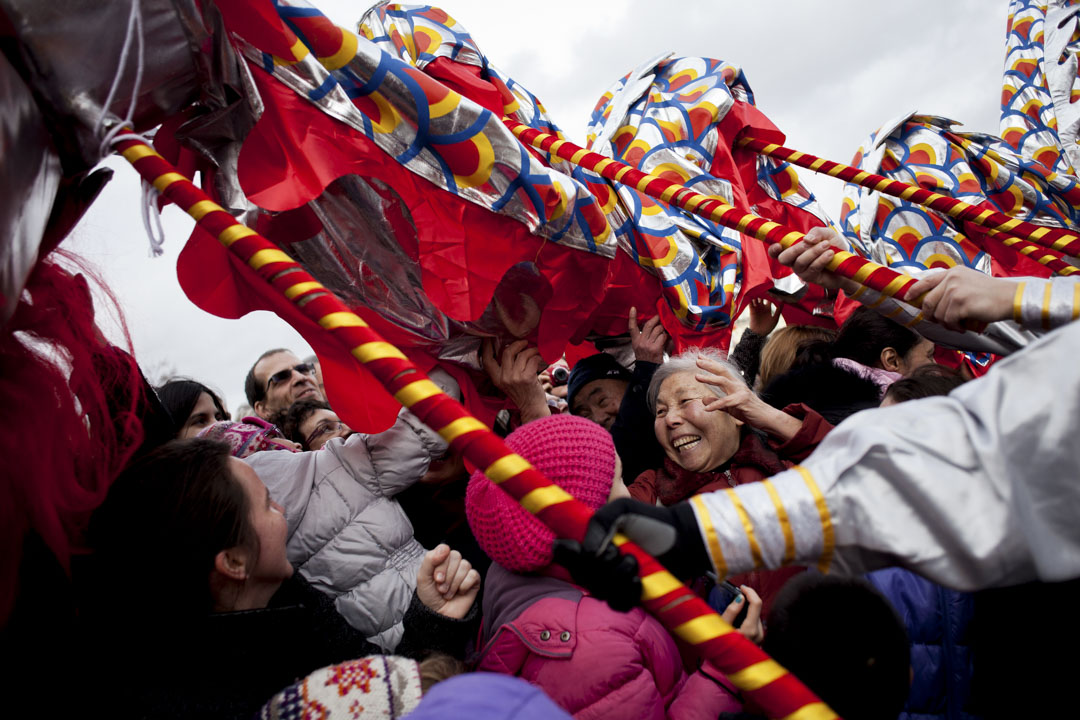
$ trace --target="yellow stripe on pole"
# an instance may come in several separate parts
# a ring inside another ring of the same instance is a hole
[[[268,264],[281,262],[294,263],[296,262],[285,253],[279,249],[273,249],[267,248],[257,251],[248,261],[248,265],[257,270]]]
[[[641,578],[642,586],[642,601],[647,602],[663,596],[678,589],[683,584],[669,572],[665,570],[661,570],[650,574]]]
[[[519,455],[515,454],[509,454],[498,459],[490,465],[484,470],[484,474],[495,483],[498,484],[532,467],[526,460]]]
[[[228,247],[241,238],[255,236],[258,234],[249,228],[241,224],[235,224],[229,226],[218,235],[218,239],[224,246]]]
[[[320,282],[309,281],[307,282],[300,282],[285,289],[284,292],[285,296],[290,300],[294,299],[298,296],[307,292],[318,289],[324,289]]]
[[[162,194],[173,182],[188,180],[183,175],[177,172],[167,172],[153,179],[152,185]]]
[[[396,392],[394,396],[401,404],[407,407],[411,407],[425,399],[444,393],[434,382],[427,379],[421,379],[408,384]]]
[[[366,363],[384,359],[391,359],[406,360],[407,358],[403,353],[391,344],[383,341],[374,341],[361,344],[351,349],[350,352],[354,357],[363,363]]]
[[[570,501],[575,499],[559,486],[553,484],[543,487],[537,488],[529,492],[519,500],[520,504],[531,513],[535,515],[553,505]]]
[[[332,330],[344,327],[368,327],[367,323],[354,313],[341,311],[329,313],[320,318],[318,322],[324,328],[328,330]]]
[[[781,720],[837,720],[838,715],[830,709],[822,702],[816,702],[805,705]]]
[[[487,430],[487,426],[475,418],[470,416],[457,419],[437,430],[438,434],[449,444],[459,437],[470,432],[481,430]]]
[[[185,211],[197,221],[201,219],[211,212],[224,210],[217,204],[208,200],[202,200],[197,202]]]
[[[726,676],[742,691],[755,691],[771,683],[787,674],[786,670],[775,661],[770,658],[751,665],[734,673],[730,673]]]
[[[132,164],[141,159],[148,157],[161,157],[159,153],[154,150],[151,146],[145,144],[139,143],[128,148],[122,151],[122,156]]]
[[[709,614],[700,616],[675,627],[673,631],[679,638],[691,644],[696,645],[731,633],[735,630],[717,614]]]

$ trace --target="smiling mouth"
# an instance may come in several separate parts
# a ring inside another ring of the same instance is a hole
[[[692,450],[700,443],[702,438],[696,435],[689,435],[680,437],[673,441],[672,446],[677,452],[686,452]]]

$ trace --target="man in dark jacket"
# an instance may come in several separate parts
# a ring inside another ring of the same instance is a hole
[[[664,454],[653,429],[654,419],[646,400],[646,392],[654,372],[663,360],[667,338],[658,315],[651,318],[639,330],[636,308],[630,308],[629,328],[635,359],[633,371],[626,369],[610,354],[600,353],[583,359],[574,366],[567,383],[567,398],[571,413],[591,420],[605,427],[612,434],[616,449],[623,464],[623,475],[628,484],[645,470],[658,468],[663,464]]]

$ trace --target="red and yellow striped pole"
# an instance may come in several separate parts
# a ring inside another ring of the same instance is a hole
[[[502,440],[445,393],[401,353],[273,243],[238,222],[143,141],[129,134],[118,137],[117,151],[167,199],[182,208],[263,281],[271,285],[329,333],[360,362],[401,402],[490,478],[561,537],[582,540],[591,511],[532,467],[525,459],[509,450]],[[648,554],[622,536],[616,537],[620,552],[633,555],[639,562],[643,588],[642,603],[674,634],[691,645],[771,717],[798,720],[830,720],[837,716],[797,679],[727,623]]]
[[[791,228],[750,213],[745,213],[717,198],[704,195],[679,184],[654,175],[642,172],[630,166],[529,127],[510,118],[503,118],[504,122],[521,141],[653,197],[719,224],[766,242],[773,242],[787,248],[803,239],[804,234]],[[834,273],[887,296],[902,299],[916,279],[847,251],[837,250],[827,268]],[[904,301],[917,306],[921,304],[920,298]]]
[[[949,196],[795,150],[749,137],[744,137],[737,142],[742,147],[820,173],[826,174],[860,186],[919,204],[959,220],[964,220],[988,229],[990,235],[1062,275],[1077,273],[1078,269],[1060,259],[1053,251],[1080,258],[1080,235],[1062,228],[1050,228],[1013,218],[1000,212],[976,206]]]

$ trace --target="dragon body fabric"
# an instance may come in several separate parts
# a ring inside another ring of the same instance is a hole
[[[379,4],[364,15],[354,36],[299,0],[221,0],[218,5],[238,68],[240,100],[196,106],[163,126],[155,143],[164,156],[203,173],[204,188],[244,222],[274,241],[421,365],[441,363],[462,380],[477,370],[476,354],[481,338],[528,339],[551,361],[571,346],[624,334],[629,308],[659,315],[677,345],[729,343],[732,320],[750,298],[771,291],[797,293],[787,311],[793,320],[830,323],[823,292],[805,289],[787,270],[771,262],[760,243],[688,215],[553,156],[524,147],[503,124],[503,116],[560,136],[537,97],[489,63],[462,25],[437,8]],[[661,57],[623,77],[598,103],[590,130],[593,149],[802,230],[828,222],[788,164],[732,148],[737,135],[749,127],[759,136],[784,138],[753,104],[753,95],[740,69],[711,59]],[[206,310],[229,318],[265,306],[290,320],[320,353],[332,400],[356,426],[376,431],[390,422],[398,405],[372,381],[356,392],[356,364],[322,343],[318,330],[234,274],[217,243],[197,229],[180,260],[180,279],[190,297]],[[466,402],[483,418],[487,406],[465,381]]]
[[[956,121],[928,115],[912,114],[883,125],[860,146],[851,165],[1043,226],[1076,228],[1080,222],[1077,133],[1080,128],[1080,82],[1077,77],[1080,5],[1071,0],[1014,0],[1010,3],[1001,106],[1000,136],[956,131]],[[964,265],[995,276],[1048,276],[1051,271],[1022,251],[1012,248],[1007,238],[908,201],[852,184],[846,184],[840,214],[842,232],[855,250],[875,261],[908,272]],[[964,359],[975,372],[983,371],[992,356],[968,352]],[[838,316],[843,317],[850,303],[839,303]],[[1064,257],[1050,250],[1043,257]]]

